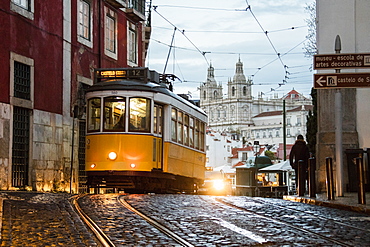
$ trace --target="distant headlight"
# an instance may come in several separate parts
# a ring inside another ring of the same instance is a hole
[[[213,188],[216,190],[223,190],[225,186],[224,181],[222,180],[213,180]]]
[[[115,152],[111,152],[108,154],[108,158],[113,161],[114,160],[117,158],[117,154]]]

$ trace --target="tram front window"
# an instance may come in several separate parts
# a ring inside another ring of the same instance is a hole
[[[151,110],[150,101],[149,99],[141,98],[131,98],[129,108],[130,106],[130,118],[129,131],[132,132],[150,132],[150,128]]]
[[[89,132],[98,131],[100,130],[100,126],[101,100],[100,98],[93,98],[88,101],[88,120],[87,129]]]
[[[104,99],[104,130],[107,131],[125,131],[125,98],[121,97],[108,97]]]

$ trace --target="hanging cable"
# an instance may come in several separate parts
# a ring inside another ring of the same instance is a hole
[[[185,30],[180,31],[176,26],[162,15],[157,11],[157,6],[153,6],[153,9],[157,14],[171,25],[183,35],[195,48],[204,58],[208,66],[209,66],[209,63],[205,55],[208,52],[203,52],[188,38],[185,34]]]

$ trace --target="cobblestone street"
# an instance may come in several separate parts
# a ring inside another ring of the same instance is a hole
[[[28,192],[13,192],[9,193],[2,193],[0,194],[3,199],[3,214],[1,236],[1,246],[97,246],[96,242],[93,236],[74,212],[68,201],[71,195],[67,194],[48,194]]]
[[[118,194],[84,196],[79,200],[82,208],[110,238],[116,246],[178,246],[178,244],[159,231],[132,212],[124,208],[118,201],[118,197],[124,197],[126,201],[151,218],[159,222],[195,246],[318,246],[365,246],[370,245],[370,216],[365,214],[305,204],[278,199],[241,197],[219,197],[192,195],[133,195],[125,196]],[[72,195],[60,193],[10,192],[1,192],[3,210],[1,234],[1,246],[101,246],[95,237],[80,219],[73,209],[69,201]]]

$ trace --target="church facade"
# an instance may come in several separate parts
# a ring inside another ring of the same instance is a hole
[[[252,91],[253,81],[245,76],[243,70],[243,65],[239,57],[233,78],[228,80],[227,87],[227,91],[224,98],[223,88],[221,83],[217,83],[212,65],[208,69],[207,80],[200,87],[200,106],[208,115],[208,128],[221,132],[227,132],[236,133],[240,139],[243,139],[245,143],[252,143],[256,140],[260,141],[260,144],[278,145],[283,142],[283,105],[285,100],[286,129],[289,133],[286,137],[287,143],[294,143],[295,137],[299,134],[306,135],[306,117],[310,109],[312,109],[312,101],[296,91],[292,90],[284,96],[279,98],[276,93],[273,98],[267,99],[263,98],[261,93],[257,98],[252,96]]]

